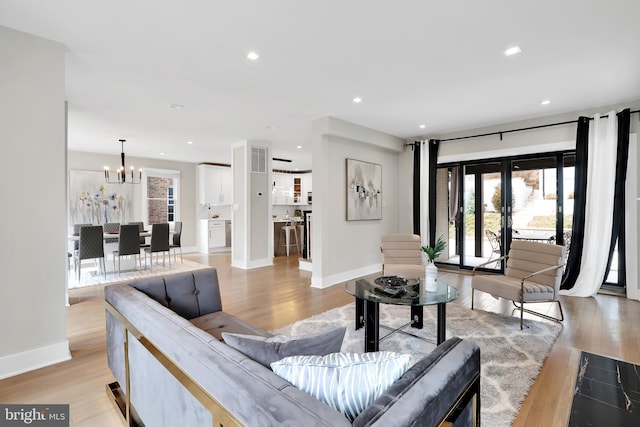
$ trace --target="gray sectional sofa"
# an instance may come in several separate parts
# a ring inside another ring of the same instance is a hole
[[[207,269],[141,280],[132,283],[107,286],[105,292],[108,364],[117,382],[107,386],[129,425],[142,424],[155,427],[231,425],[262,426],[435,426],[446,420],[455,421],[454,425],[479,425],[480,402],[479,395],[480,360],[478,347],[470,342],[453,338],[438,346],[435,351],[416,363],[381,396],[351,423],[340,413],[276,375],[269,369],[220,341],[222,331],[265,336],[269,334],[222,310],[216,269]]]

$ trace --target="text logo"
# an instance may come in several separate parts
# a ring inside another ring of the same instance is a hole
[[[0,427],[23,426],[54,427],[69,427],[69,404],[63,404],[41,405],[27,404],[0,404]]]

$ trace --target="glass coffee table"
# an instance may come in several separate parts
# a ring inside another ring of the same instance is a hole
[[[404,279],[394,276],[383,276],[375,279],[357,279],[346,283],[345,291],[355,297],[356,312],[355,317],[355,330],[365,327],[365,352],[378,351],[380,339],[379,330],[379,304],[411,306],[411,317],[410,322],[394,330],[384,338],[408,326],[415,328],[422,329],[423,325],[423,306],[437,305],[437,346],[445,341],[446,323],[446,304],[457,299],[459,294],[457,289],[443,282],[438,282],[436,292],[426,292],[424,280]]]

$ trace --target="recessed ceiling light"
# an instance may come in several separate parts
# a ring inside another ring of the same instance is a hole
[[[167,108],[174,109],[178,110],[184,108],[184,106],[179,104],[171,103],[167,105]]]
[[[270,130],[276,130],[277,128],[278,127],[271,125],[267,125],[269,126],[265,126],[265,129]]]
[[[544,106],[545,105],[549,105],[551,101],[549,100],[544,100],[540,101],[540,104]]]
[[[300,149],[303,147],[301,145],[296,145],[298,146],[295,148]]]
[[[163,156],[166,154],[163,152],[158,153],[162,156]]]
[[[422,129],[426,128],[426,125],[424,124],[422,124],[418,126],[420,127],[418,128]]]
[[[253,61],[257,60],[259,57],[260,56],[256,53],[254,52],[250,52],[247,54],[247,58]]]
[[[193,143],[193,141],[187,141],[187,144],[192,145]]]
[[[354,99],[353,97],[353,102],[356,103],[361,103],[362,101],[363,100],[359,97],[355,97]]]
[[[503,51],[503,54],[506,56],[511,56],[519,53],[522,52],[521,48],[518,46],[514,46],[512,47],[507,49]]]

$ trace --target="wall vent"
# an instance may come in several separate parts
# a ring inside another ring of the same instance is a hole
[[[251,147],[251,173],[267,173],[267,157],[266,148],[255,147]]]

